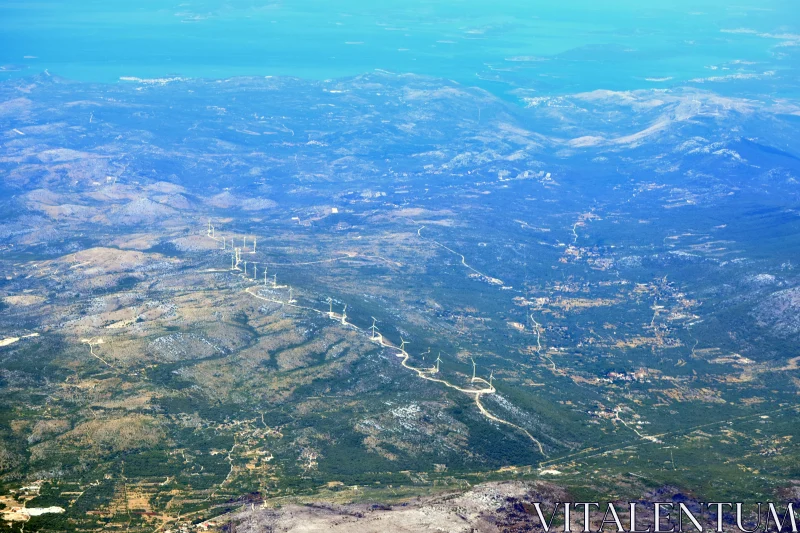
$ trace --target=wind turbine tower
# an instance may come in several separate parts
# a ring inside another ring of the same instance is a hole
[[[440,351],[437,357],[436,362],[435,372],[438,373],[440,368],[441,357],[441,353]]]
[[[490,373],[490,377],[489,382],[490,387],[492,387],[493,375],[493,369]]]
[[[256,239],[254,236],[253,243],[253,249],[252,253],[255,254],[256,252]]]
[[[371,339],[374,340],[376,339],[376,332],[377,330],[376,321],[375,317],[371,317],[373,321],[372,325],[370,328],[372,331],[372,335]]]
[[[470,358],[472,363],[473,369],[472,377],[471,379],[471,383],[475,383],[474,382],[476,378],[476,364],[473,358]]]
[[[347,316],[346,314],[347,304],[345,304],[343,310],[342,315],[341,322],[343,325],[346,324],[346,320]]]
[[[257,280],[257,262],[253,262],[254,266],[254,270],[253,279],[256,280]]]
[[[293,288],[291,287],[289,287],[289,296],[288,303],[292,303],[296,300],[293,299]]]
[[[328,312],[329,318],[333,318],[334,314],[332,308],[332,302],[333,302],[332,298],[329,297],[327,300],[329,304],[329,314]]]
[[[244,262],[244,274],[246,277],[247,273],[247,263],[249,262],[245,261]]]
[[[267,270],[265,267],[264,274],[264,286],[268,285],[267,284]]]
[[[277,286],[277,274],[274,274],[273,277],[273,288],[276,288]]]
[[[405,346],[407,343],[401,336],[401,344],[400,348],[401,352],[406,353],[405,350]]]

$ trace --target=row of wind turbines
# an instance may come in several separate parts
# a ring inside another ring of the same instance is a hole
[[[238,247],[234,246],[234,238],[230,237],[231,261],[231,270],[240,270],[247,279],[248,273],[248,263],[253,266],[253,272],[252,279],[258,282],[258,261],[248,261],[243,258],[243,254],[256,254],[257,238],[253,236],[252,249],[247,252],[247,236],[242,236],[242,246]],[[209,218],[207,230],[207,236],[212,239],[222,243],[222,250],[227,250],[227,239],[223,236],[219,239],[215,233],[215,227]],[[264,265],[263,272],[263,286],[268,286],[268,267]],[[277,284],[277,274],[273,274],[271,278],[272,284],[272,289],[283,288]],[[293,292],[293,288],[288,286],[289,292],[289,303],[294,303]]]
[[[485,394],[495,394],[496,390],[493,384],[493,369],[490,373],[488,380],[477,376],[477,366],[475,360],[471,357],[472,369],[472,376],[470,382],[470,388],[465,388],[455,385],[444,379],[434,376],[440,372],[441,352],[437,357],[435,366],[427,369],[414,367],[408,364],[410,356],[406,350],[408,342],[401,337],[401,342],[399,347],[385,340],[382,334],[377,330],[377,320],[372,316],[373,321],[372,326],[368,329],[372,331],[371,340],[383,347],[398,350],[397,357],[402,358],[401,365],[414,372],[421,378],[443,384],[447,387],[473,396],[475,403],[481,414],[490,420],[513,428],[525,434],[538,448],[543,455],[548,456],[541,442],[537,439],[526,429],[492,414],[481,404],[481,397]],[[325,313],[316,308],[297,305],[293,297],[293,291],[291,287],[277,285],[277,277],[273,274],[272,288],[289,288],[289,298],[286,302],[265,297],[250,291],[252,287],[245,290],[251,295],[260,299],[304,309],[326,315],[333,320],[340,321],[342,325],[362,331],[360,327],[347,321],[347,304],[344,305],[341,315],[337,316],[333,309],[333,299],[328,297],[329,311]],[[253,247],[251,251],[246,251],[248,237],[244,236],[241,249],[234,247],[234,238],[231,238],[232,259],[232,270],[242,271],[245,278],[248,279],[247,262],[242,259],[242,253],[256,254],[256,239],[253,237]],[[225,238],[220,239],[216,237],[214,227],[209,218],[207,233],[210,238],[223,243],[223,250],[227,250]],[[250,261],[254,266],[253,280],[258,281],[257,262]],[[267,286],[267,266],[264,270],[264,286]],[[487,388],[474,388],[475,383],[483,383]],[[238,268],[241,263],[243,268]]]
[[[247,250],[247,236],[243,236],[241,248],[234,246],[234,237],[230,237],[231,263],[231,270],[240,271],[246,279],[252,279],[258,283],[258,262],[243,260],[243,254],[252,255],[256,254],[257,239],[253,237],[252,250]],[[371,330],[371,340],[383,346],[399,350],[399,356],[403,357],[403,366],[418,373],[420,377],[431,379],[431,375],[439,373],[442,360],[440,351],[435,361],[435,366],[425,369],[413,367],[407,364],[407,360],[410,356],[406,350],[406,346],[411,343],[400,337],[401,342],[399,348],[385,341],[377,326],[377,321],[376,317],[372,317],[372,325],[366,329]],[[495,389],[493,385],[493,370],[490,371],[489,380],[477,377],[477,365],[474,359],[470,358],[472,365],[471,385],[477,382],[488,384],[489,389],[463,389],[438,378],[434,380],[447,384],[447,386],[469,394],[475,394],[478,403],[481,394],[494,393]],[[333,309],[333,299],[328,297],[329,310],[326,314],[329,318],[340,322],[344,325],[362,329],[347,321],[347,304],[344,304],[341,314],[337,315]],[[222,242],[222,250],[229,249],[226,237],[216,237],[215,227],[209,218],[206,232],[208,237],[218,242]],[[292,305],[296,303],[291,286],[278,286],[277,281],[277,274],[272,274],[272,289],[288,288],[288,298],[286,302],[275,301],[279,303]],[[268,268],[265,264],[263,271],[263,286],[268,286]],[[248,264],[253,264],[253,276],[249,278]],[[514,425],[488,414],[492,419],[507,424]],[[320,312],[318,309],[308,308],[315,311]]]
[[[372,321],[372,325],[367,329],[371,330],[371,340],[382,343],[383,337],[377,327],[377,320],[375,317],[371,317]],[[435,361],[435,366],[427,370],[429,373],[436,374],[440,372],[440,365],[442,361],[441,356],[441,352],[440,350]],[[470,383],[474,383],[478,379],[482,381],[486,381],[476,377],[476,371],[477,365],[474,359],[470,357],[473,369]],[[407,354],[405,349],[406,345],[411,344],[400,336],[401,343],[398,349],[399,349],[401,353]],[[493,388],[493,370],[491,369],[488,383],[491,388]],[[419,371],[425,372],[426,370],[422,369],[416,369]],[[331,308],[329,315],[333,313]]]

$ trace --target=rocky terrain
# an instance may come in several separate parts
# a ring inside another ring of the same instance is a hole
[[[318,82],[279,77],[84,84],[44,75],[0,83],[0,382],[0,493],[4,526],[13,530],[183,530],[218,529],[515,531],[531,527],[530,502],[578,495],[601,499],[648,498],[656,486],[705,498],[763,499],[794,493],[800,455],[797,251],[800,247],[800,154],[796,153],[798,106],[765,96],[731,97],[696,88],[503,99],[444,79],[378,74]],[[21,514],[21,506],[59,510],[32,516]]]
[[[566,500],[566,493],[555,485],[505,482],[479,485],[465,492],[453,493],[417,499],[392,505],[376,503],[347,504],[343,505],[321,503],[304,505],[291,504],[275,509],[248,509],[225,518],[229,523],[227,530],[242,533],[308,533],[328,531],[339,533],[380,533],[388,531],[406,533],[441,532],[464,533],[491,533],[533,531],[539,524],[531,504],[535,501],[543,504],[545,509],[552,509],[554,503]],[[225,520],[215,521],[224,524]]]

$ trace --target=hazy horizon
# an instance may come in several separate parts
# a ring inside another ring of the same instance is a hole
[[[670,6],[653,7],[625,1],[598,6],[586,1],[571,1],[567,8],[538,5],[527,2],[494,2],[487,6],[476,2],[393,2],[376,5],[351,1],[333,6],[311,1],[292,3],[221,2],[177,3],[165,7],[161,1],[110,4],[93,1],[37,3],[7,2],[0,5],[0,69],[0,79],[47,71],[77,81],[114,82],[123,77],[156,78],[164,77],[217,78],[252,75],[292,76],[310,79],[342,78],[382,70],[447,78],[507,97],[513,91],[541,95],[564,94],[596,89],[627,90],[692,85],[723,93],[766,93],[789,97],[796,92],[800,17],[790,15],[792,2],[772,0],[757,6],[730,6],[722,2],[677,2]]]

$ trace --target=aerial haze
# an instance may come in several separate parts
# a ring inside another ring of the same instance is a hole
[[[722,2],[576,2],[227,2],[150,2],[0,2],[0,531],[440,531],[492,533],[543,529],[536,505],[551,511],[558,502],[613,502],[629,521],[628,502],[684,504],[707,528],[718,527],[701,502],[746,502],[744,515],[724,514],[725,531],[757,525],[756,503],[800,500],[800,99],[797,94],[800,23],[793,1],[732,5]],[[575,513],[571,526],[601,527],[601,518]],[[652,507],[638,516],[645,526],[654,519]]]
[[[485,88],[501,96],[515,89],[547,94],[560,94],[598,89],[624,90],[710,83],[716,90],[728,92],[731,79],[755,92],[794,94],[798,70],[798,17],[795,2],[788,0],[736,3],[713,1],[639,2],[630,0],[599,3],[581,0],[555,4],[522,1],[484,2],[466,0],[449,2],[391,1],[375,4],[361,1],[327,2],[304,0],[289,2],[257,2],[250,0],[186,2],[147,0],[138,2],[3,2],[0,8],[0,64],[13,76],[48,71],[74,80],[113,82],[126,75],[145,78],[180,77],[221,78],[244,75],[273,75],[320,79],[358,75],[377,69],[442,77]]]

